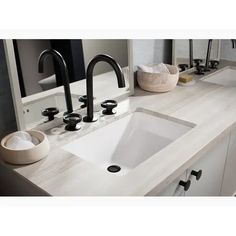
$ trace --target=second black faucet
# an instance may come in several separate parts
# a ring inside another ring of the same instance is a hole
[[[73,112],[73,108],[72,103],[70,88],[68,71],[66,63],[62,55],[57,51],[53,49],[46,49],[48,50],[44,50],[40,55],[38,61],[38,71],[39,73],[43,73],[44,69],[44,60],[50,55],[54,56],[53,57],[57,62],[60,67],[60,71],[62,76],[63,84],[64,88],[65,98],[67,109],[66,114],[69,114]]]
[[[92,59],[88,65],[86,73],[86,79],[87,99],[87,117],[86,115],[83,119],[84,122],[93,122],[97,120],[97,118],[95,118],[93,112],[94,108],[93,103],[93,71],[95,66],[98,62],[102,61],[106,62],[111,65],[115,72],[117,79],[119,89],[125,87],[125,81],[124,76],[122,72],[122,70],[120,66],[111,56],[104,54],[99,54]]]

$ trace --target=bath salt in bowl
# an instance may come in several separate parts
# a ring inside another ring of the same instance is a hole
[[[35,130],[29,130],[31,131],[27,131],[31,136],[32,138],[37,140],[33,146],[26,149],[21,149],[19,150],[7,147],[6,144],[9,139],[15,136],[16,137],[18,132],[12,133],[6,136],[1,140],[0,151],[0,158],[1,158],[6,162],[13,164],[28,164],[36,162],[44,158],[48,155],[50,149],[49,142],[46,135],[43,132]]]
[[[171,74],[163,73],[152,73],[140,71],[138,71],[137,78],[138,83],[140,87],[141,88],[146,91],[153,92],[165,92],[173,90],[176,86],[179,78],[179,71],[177,66],[176,66],[165,64],[167,67],[170,73]]]

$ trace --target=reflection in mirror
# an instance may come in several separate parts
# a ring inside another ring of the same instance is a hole
[[[20,88],[22,97],[28,96],[37,93],[57,87],[62,85],[62,81],[60,73],[59,73],[57,64],[52,58],[48,58],[45,68],[44,73],[40,74],[37,67],[38,58],[41,52],[47,49],[55,49],[62,55],[66,62],[69,74],[70,82],[73,82],[85,79],[86,66],[93,57],[98,54],[101,53],[107,54],[115,58],[122,67],[127,67],[128,63],[127,40],[13,40],[19,79]],[[113,70],[105,63],[101,63],[95,68],[94,75],[102,74]]]
[[[175,39],[177,40],[173,40],[173,51],[172,56],[173,54],[172,63],[175,65],[184,64],[188,64],[189,69],[190,67],[190,55],[191,49],[190,51],[191,45],[190,40],[186,39]],[[193,59],[202,59],[202,63],[204,64],[206,59],[208,44],[208,39],[196,39],[192,40],[192,48],[193,56],[192,54]],[[212,42],[212,46],[211,50],[210,59],[219,60],[220,56],[220,40],[213,40]]]
[[[128,40],[115,40],[109,39],[95,40],[80,39],[76,40],[12,40],[16,67],[18,76],[17,81],[20,95],[22,99],[24,123],[27,128],[31,128],[45,121],[45,119],[40,112],[49,107],[57,107],[59,111],[58,117],[66,110],[66,106],[61,76],[57,62],[49,55],[44,62],[44,69],[43,73],[38,73],[38,59],[41,52],[47,49],[54,49],[62,55],[67,65],[69,76],[70,86],[73,106],[74,110],[83,108],[83,99],[78,99],[82,96],[86,94],[86,81],[85,79],[87,66],[91,59],[98,54],[107,54],[114,58],[120,65],[124,74],[126,84],[125,88],[118,88],[117,86],[115,73],[110,65],[104,62],[99,62],[94,69],[94,98],[97,102],[121,96],[130,92],[129,87],[129,78],[130,70],[129,63]]]

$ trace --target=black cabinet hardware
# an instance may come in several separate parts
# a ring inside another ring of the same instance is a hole
[[[202,170],[197,171],[193,170],[191,171],[191,175],[195,176],[197,181],[198,180],[201,178],[202,174]]]
[[[184,187],[184,191],[188,191],[190,187],[191,183],[191,181],[190,180],[184,181],[181,180],[179,183],[179,185]]]

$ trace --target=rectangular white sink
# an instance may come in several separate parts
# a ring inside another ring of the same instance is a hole
[[[125,174],[162,149],[182,135],[189,131],[195,125],[185,122],[183,125],[183,121],[179,120],[172,121],[161,117],[161,115],[156,114],[146,111],[137,110],[137,111],[115,121],[86,135],[81,137],[74,141],[64,146],[63,149],[81,158],[102,168],[106,171],[109,166],[115,165],[121,168],[117,174],[123,175]],[[119,168],[110,168],[113,170],[117,170]]]
[[[202,80],[208,82],[225,86],[235,87],[236,85],[236,67],[227,67],[222,70],[213,74],[202,78]]]

